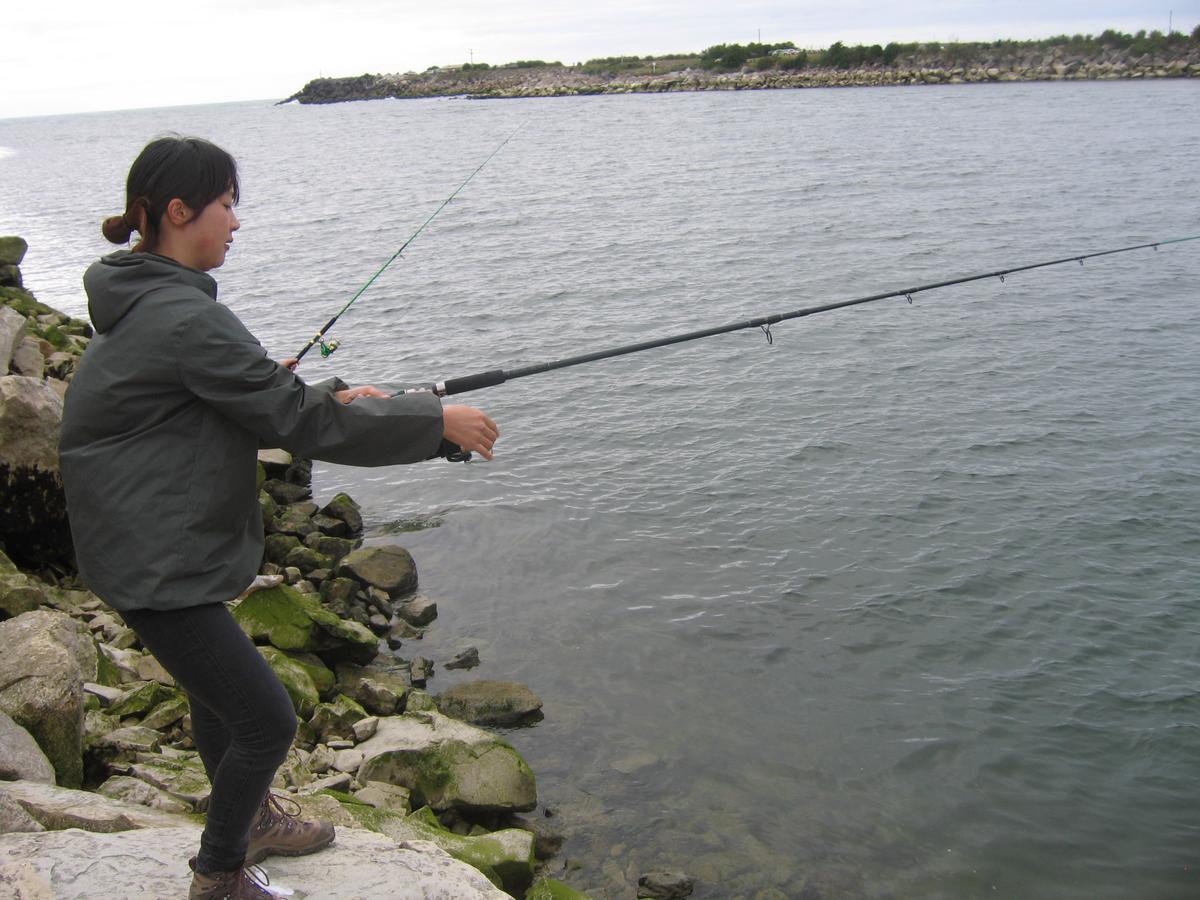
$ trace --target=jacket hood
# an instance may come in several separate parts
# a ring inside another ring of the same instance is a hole
[[[83,279],[88,299],[89,316],[96,330],[102,334],[110,330],[148,293],[174,287],[201,291],[215,300],[217,295],[217,281],[207,274],[182,265],[168,258],[149,253],[137,253],[123,250],[104,256],[88,268]]]

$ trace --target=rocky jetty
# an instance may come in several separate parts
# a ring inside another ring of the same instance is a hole
[[[419,594],[415,562],[402,546],[362,546],[362,517],[353,499],[341,494],[322,504],[312,500],[311,464],[274,450],[260,457],[259,489],[268,541],[260,577],[231,604],[235,617],[286,685],[298,718],[298,736],[273,789],[339,828],[335,845],[310,858],[268,859],[265,866],[275,886],[302,888],[306,895],[369,898],[576,898],[586,896],[545,875],[545,863],[564,838],[518,814],[539,808],[535,776],[515,748],[480,724],[536,722],[542,703],[523,685],[481,681],[435,696],[423,689],[435,662],[401,656],[436,621],[436,603]],[[56,454],[64,391],[92,329],[37,302],[20,284],[24,241],[0,237],[0,409],[0,464],[5,502],[0,527],[0,858],[0,896],[23,898],[143,896],[183,897],[191,878],[186,859],[195,851],[210,788],[192,742],[187,698],[116,613],[85,588],[73,568]],[[445,661],[460,667],[478,666],[478,653]]]
[[[1200,77],[1200,46],[1194,41],[1161,52],[1136,55],[1118,46],[1085,53],[1072,51],[1068,45],[1045,49],[1016,45],[974,54],[970,61],[961,61],[951,52],[917,52],[900,55],[892,62],[849,68],[816,65],[797,69],[743,67],[737,72],[716,72],[697,67],[635,75],[591,71],[593,67],[570,67],[554,64],[533,67],[505,66],[482,69],[470,67],[437,68],[423,73],[367,74],[352,77],[315,79],[284,101],[314,104],[389,98],[464,97],[473,99],[539,97],[691,91],[1016,82],[1021,81],[1110,80]]]

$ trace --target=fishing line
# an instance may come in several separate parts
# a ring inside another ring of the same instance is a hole
[[[483,161],[433,212],[399,248],[358,290],[350,299],[304,346],[295,357],[298,362],[314,346],[319,345],[321,357],[329,357],[339,346],[339,341],[324,342],[324,337],[338,320],[371,285],[404,251],[431,222],[517,133],[526,124],[522,121]]]
[[[495,369],[408,390],[406,394],[430,390],[439,396],[448,396],[494,386],[519,378],[665,346],[686,342],[744,329],[762,329],[769,343],[773,342],[772,325],[780,322],[895,297],[904,297],[911,303],[914,294],[990,278],[1003,279],[1010,274],[1072,262],[1082,264],[1087,259],[1167,245],[1200,239],[1198,235],[1163,240],[1023,265],[935,282],[751,319],[588,353],[557,360],[507,370]]]

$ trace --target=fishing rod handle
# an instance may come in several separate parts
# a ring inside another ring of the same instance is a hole
[[[497,369],[458,378],[450,379],[435,386],[435,392],[440,396],[448,396],[498,385],[504,383],[507,379],[507,373],[503,370]]]

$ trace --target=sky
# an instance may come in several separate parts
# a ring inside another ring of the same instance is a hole
[[[1200,0],[905,0],[791,0],[787,2],[715,2],[711,0],[505,0],[194,0],[112,5],[91,0],[26,0],[6,8],[0,58],[5,84],[0,94],[0,118],[288,97],[315,77],[413,71],[471,61],[498,64],[529,58],[572,63],[603,56],[698,52],[713,44],[793,41],[797,46],[819,48],[839,40],[847,44],[901,41],[1024,39],[1116,29],[1132,33],[1140,29],[1192,31],[1200,20]]]

